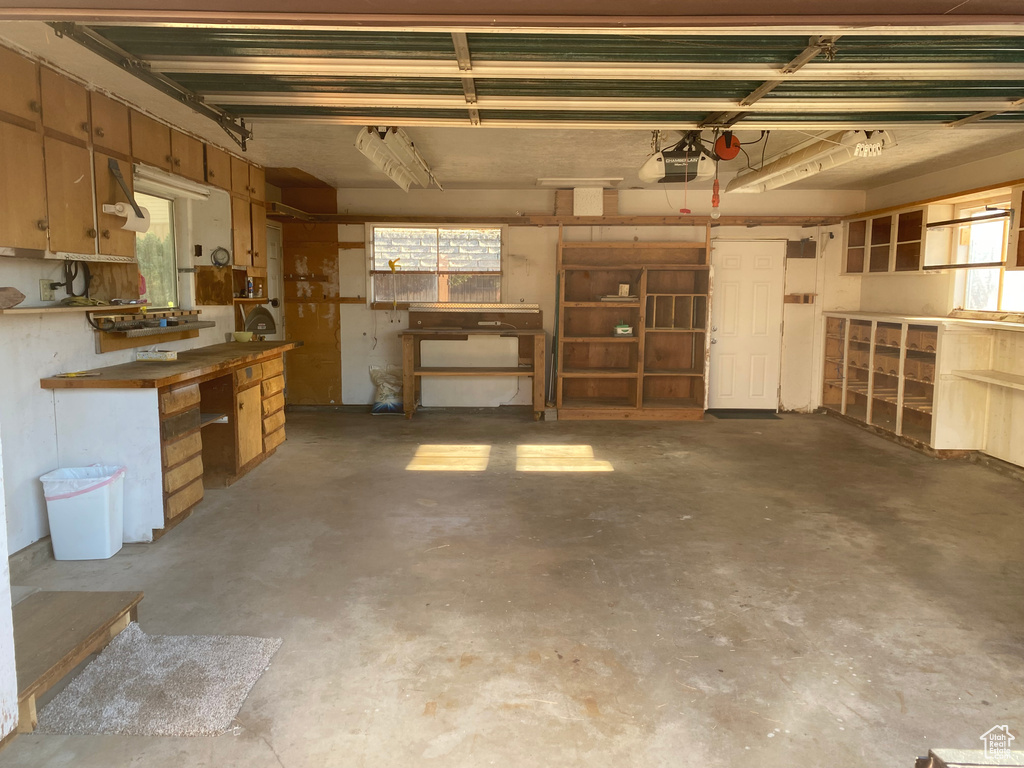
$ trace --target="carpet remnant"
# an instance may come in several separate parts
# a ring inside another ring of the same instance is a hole
[[[135,622],[130,624],[62,691],[40,712],[38,733],[69,735],[198,736],[223,734],[230,726],[249,692],[267,668],[283,640],[240,636],[147,636]]]

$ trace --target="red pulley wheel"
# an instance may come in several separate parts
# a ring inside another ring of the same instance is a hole
[[[734,159],[739,153],[741,144],[738,138],[729,131],[719,136],[715,142],[714,149],[716,155],[719,159],[728,161]]]

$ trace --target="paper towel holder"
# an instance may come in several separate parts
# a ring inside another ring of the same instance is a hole
[[[125,217],[126,221],[122,229],[143,233],[148,231],[150,223],[149,212],[138,205],[121,172],[118,161],[114,158],[108,158],[108,169],[115,178],[129,203],[117,203],[113,205],[105,204],[101,207],[104,213]]]

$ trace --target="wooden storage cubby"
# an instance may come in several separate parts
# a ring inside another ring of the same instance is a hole
[[[638,242],[573,242],[559,240],[560,295],[559,302],[557,404],[561,418],[702,419],[706,401],[707,333],[710,304],[709,229],[705,228],[703,242],[642,243]],[[633,327],[632,337],[614,337],[614,327],[624,323]],[[620,284],[628,284],[630,298],[616,299]]]
[[[932,416],[936,370],[937,327],[911,323],[889,318],[870,320],[854,316],[842,317],[826,316],[823,395],[822,402],[824,407],[855,420],[910,439],[925,446],[932,442]]]

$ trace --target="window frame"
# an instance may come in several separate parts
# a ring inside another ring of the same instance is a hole
[[[1002,316],[1016,311],[1003,309],[1007,267],[1011,268],[1009,249],[1015,224],[1011,218],[1002,219],[1003,231],[1001,257],[997,260],[1003,262],[1002,266],[980,267],[978,269],[999,269],[996,309],[976,309],[967,307],[968,290],[972,269],[962,269],[958,275],[955,287],[956,303],[956,314],[985,317]],[[1011,208],[1013,203],[1012,196],[999,195],[997,196],[958,203],[954,208],[954,218],[964,218],[988,206]],[[960,225],[951,244],[952,254],[951,263],[957,263],[959,241],[965,229],[969,231],[970,225]],[[969,254],[964,255],[969,258]]]
[[[179,262],[179,234],[178,230],[180,209],[179,199],[167,191],[151,185],[140,185],[136,182],[135,194],[163,200],[168,203],[170,218],[169,226],[172,248],[172,257],[174,273],[174,279],[172,283],[174,287],[174,301],[172,305],[162,305],[148,304],[150,309],[182,309],[182,287],[180,283]],[[138,246],[139,232],[136,236],[136,249]],[[135,265],[139,266],[137,253]]]
[[[508,242],[508,226],[504,224],[472,223],[401,222],[366,222],[364,240],[367,259],[366,289],[367,305],[371,310],[407,310],[412,302],[377,300],[374,291],[374,276],[378,274],[391,274],[388,270],[375,269],[374,232],[376,228],[395,228],[448,230],[469,229],[487,229],[500,231],[499,269],[484,271],[401,270],[402,274],[412,275],[417,274],[440,276],[445,275],[458,275],[471,276],[475,275],[498,276],[499,289],[498,304],[506,293],[506,265]],[[453,304],[459,302],[433,302],[443,304]]]

